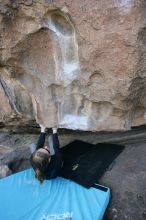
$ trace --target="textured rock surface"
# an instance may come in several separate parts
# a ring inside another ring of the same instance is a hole
[[[47,0],[37,1],[25,0],[11,1],[5,0],[0,2],[0,46],[1,50],[0,57],[0,119],[1,125],[19,125],[30,124],[35,120],[39,123],[50,127],[58,125],[60,127],[85,130],[125,130],[129,129],[133,126],[141,125],[146,123],[146,18],[146,5],[144,0],[104,0],[67,1],[59,0],[51,1]]]

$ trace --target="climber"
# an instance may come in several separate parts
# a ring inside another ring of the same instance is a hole
[[[35,172],[35,176],[42,184],[45,179],[51,179],[56,178],[59,174],[60,176],[61,169],[63,162],[61,152],[59,148],[59,143],[57,131],[57,128],[53,128],[53,134],[50,135],[48,139],[48,142],[49,146],[44,146],[45,144],[45,135],[46,137],[45,128],[41,125],[40,124],[41,130],[41,132],[36,148],[32,154],[30,160],[32,166]]]

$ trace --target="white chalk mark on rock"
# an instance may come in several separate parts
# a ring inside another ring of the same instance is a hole
[[[76,39],[74,28],[71,22],[64,16],[58,13],[52,13],[49,18],[48,21],[48,25],[49,29],[53,31],[58,40],[59,47],[61,51],[61,55],[60,60],[61,58],[61,64],[57,54],[58,53],[54,51],[54,57],[57,73],[57,80],[62,81],[66,85],[68,84],[76,78],[80,70],[78,52],[78,45]]]
[[[68,114],[69,115],[65,115],[63,119],[60,123],[60,126],[62,127],[66,126],[65,127],[69,129],[75,129],[73,130],[77,129],[86,130],[88,129],[88,117],[86,116],[79,116]]]

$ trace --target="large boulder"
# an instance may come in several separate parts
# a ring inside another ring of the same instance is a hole
[[[145,15],[146,5],[144,0],[113,0],[67,1],[59,0],[51,1],[47,0],[37,1],[24,0],[12,1],[5,0],[0,2],[0,29],[1,37],[0,46],[1,50],[0,59],[0,119],[1,125],[18,125],[31,124],[33,120],[48,127],[57,126],[61,128],[65,128],[87,130],[127,130],[134,126],[146,124],[146,13]]]

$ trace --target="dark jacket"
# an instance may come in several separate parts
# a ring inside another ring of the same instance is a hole
[[[45,179],[50,179],[55,178],[60,175],[61,171],[62,163],[63,163],[62,156],[59,146],[58,134],[56,133],[51,135],[52,142],[52,146],[48,146],[54,148],[49,151],[53,150],[54,152],[53,156],[52,154],[51,156],[51,160],[44,172]],[[45,141],[45,139],[46,133],[41,133],[37,144],[36,150],[37,150],[44,147]],[[34,168],[32,162],[32,158],[31,156],[30,161],[31,163],[33,168],[35,169],[35,166]]]

